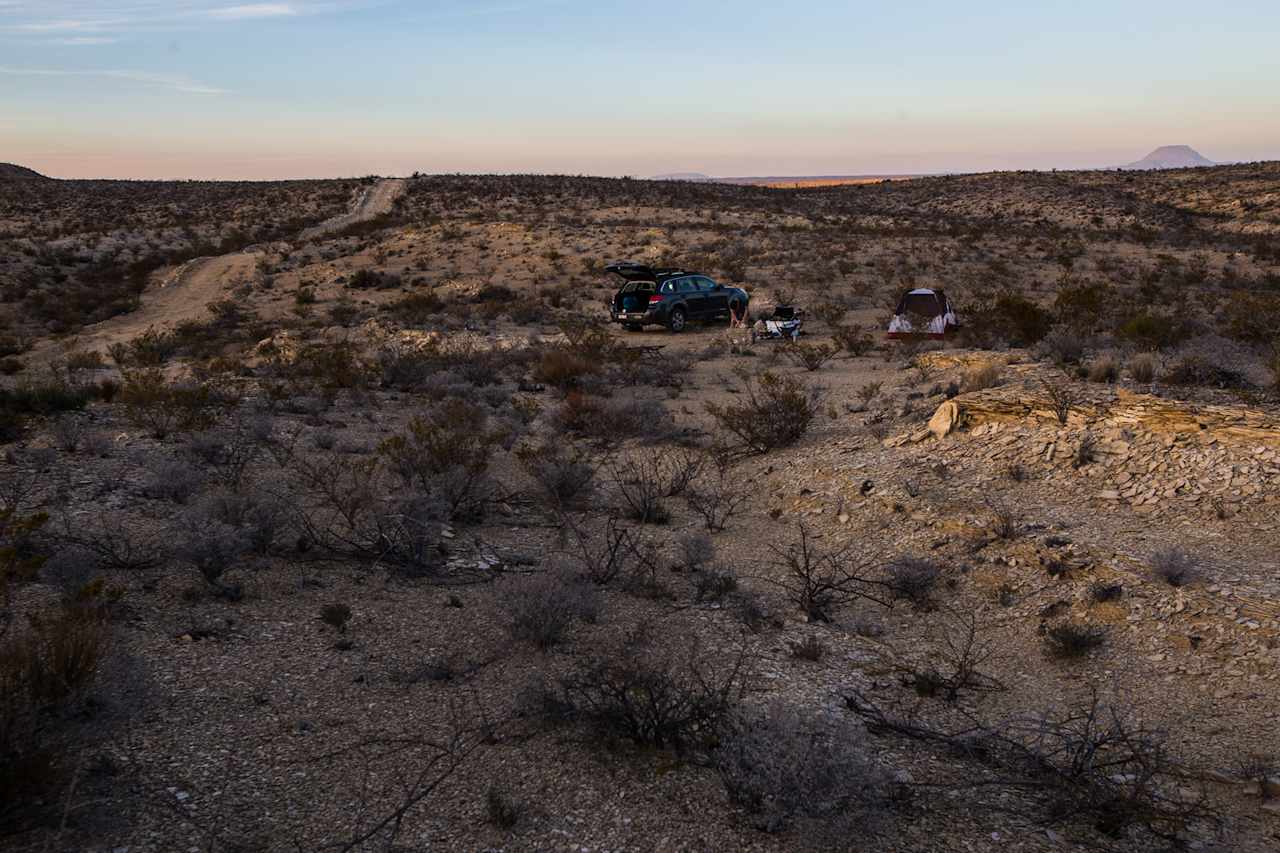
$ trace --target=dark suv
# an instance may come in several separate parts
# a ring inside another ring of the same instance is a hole
[[[606,270],[622,277],[625,281],[610,303],[611,319],[631,331],[639,331],[646,325],[665,325],[673,332],[681,332],[690,320],[728,319],[731,313],[743,319],[750,298],[744,290],[719,284],[699,273],[669,268],[655,268],[632,262],[619,262],[608,265]]]

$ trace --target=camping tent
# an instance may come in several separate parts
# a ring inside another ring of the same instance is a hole
[[[943,290],[915,289],[906,293],[901,297],[888,329],[888,338],[922,337],[942,338],[960,324]]]

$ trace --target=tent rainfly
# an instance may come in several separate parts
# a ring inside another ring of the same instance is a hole
[[[887,331],[888,338],[901,338],[928,337],[941,339],[959,326],[958,320],[944,292],[940,290],[915,289],[906,293],[901,297]]]

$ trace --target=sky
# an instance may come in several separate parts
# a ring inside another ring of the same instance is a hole
[[[786,2],[511,0],[296,0],[240,3],[225,0],[0,0],[0,162],[17,162],[56,177],[257,179],[452,172],[529,172],[641,176],[695,171],[718,176],[892,174],[1116,166],[1138,159],[1159,145],[1187,143],[1215,162],[1280,159],[1280,4],[1274,0],[1007,2],[910,0]]]

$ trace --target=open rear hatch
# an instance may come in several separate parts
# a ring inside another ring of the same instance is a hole
[[[620,315],[643,315],[649,309],[649,299],[656,292],[658,277],[667,276],[679,271],[664,269],[656,269],[647,265],[629,261],[622,261],[609,264],[605,271],[618,275],[625,281],[614,298],[614,309]]]

